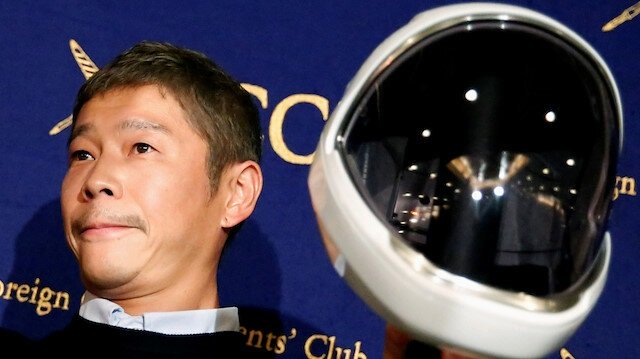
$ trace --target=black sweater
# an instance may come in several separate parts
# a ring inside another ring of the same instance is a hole
[[[133,358],[137,359],[150,358],[158,359],[179,358],[254,358],[256,353],[252,353],[248,347],[244,345],[244,338],[241,333],[230,331],[207,334],[179,335],[170,335],[131,329],[121,328],[93,322],[76,315],[66,327],[51,334],[42,340],[37,341],[32,348],[43,357],[57,354],[69,358]]]

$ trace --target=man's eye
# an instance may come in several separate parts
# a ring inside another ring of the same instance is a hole
[[[153,148],[151,145],[144,143],[136,143],[134,146],[135,151],[138,153],[145,153],[149,152],[153,150]]]
[[[70,157],[72,161],[73,160],[80,161],[93,160],[94,158],[90,153],[84,150],[77,150],[72,153]]]

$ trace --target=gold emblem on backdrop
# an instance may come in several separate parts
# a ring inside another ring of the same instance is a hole
[[[315,107],[319,110],[322,120],[325,121],[329,118],[329,103],[326,98],[315,94],[304,94],[293,94],[283,99],[275,106],[269,119],[269,137],[272,148],[278,156],[287,162],[294,164],[306,165],[311,164],[313,160],[314,152],[307,154],[302,154],[294,153],[286,144],[283,132],[283,126],[286,115],[289,110],[295,106],[301,104],[307,104]],[[93,62],[89,56],[75,40],[72,38],[69,42],[71,52],[86,80],[99,70],[98,66]],[[243,88],[258,99],[260,106],[264,109],[268,109],[269,103],[268,90],[260,86],[246,83],[242,83]],[[58,134],[71,125],[72,121],[72,115],[70,115],[57,123],[50,129],[49,134],[53,136]]]
[[[632,20],[640,11],[640,1],[624,10],[621,14],[617,16],[608,22],[602,27],[602,31],[605,32],[611,31],[613,30],[623,23]]]
[[[90,78],[93,74],[99,70],[99,69],[86,53],[75,40],[71,39],[69,42],[70,49],[72,54],[84,76],[85,80]],[[57,123],[54,127],[49,130],[49,135],[55,135],[59,133],[66,128],[71,125],[72,121],[72,115],[70,115],[65,118]]]
[[[560,351],[560,355],[561,359],[575,359],[573,355],[565,348],[562,348]]]

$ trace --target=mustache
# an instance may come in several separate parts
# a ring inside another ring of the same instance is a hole
[[[93,209],[84,213],[79,217],[73,220],[71,224],[73,232],[80,233],[95,223],[106,223],[119,226],[137,228],[141,230],[145,233],[147,233],[147,226],[145,221],[140,217],[136,215],[125,215],[113,213],[108,210],[100,209]]]

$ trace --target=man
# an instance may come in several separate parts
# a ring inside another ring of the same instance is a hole
[[[46,338],[41,344],[42,352],[86,353],[84,346],[115,357],[243,357],[237,353],[245,348],[239,326],[236,308],[219,308],[216,271],[223,248],[229,237],[253,211],[262,188],[262,176],[259,164],[262,138],[257,110],[249,94],[223,70],[202,54],[165,43],[141,42],[117,57],[88,80],[79,91],[73,113],[74,119],[68,146],[69,166],[61,188],[61,205],[64,228],[68,244],[77,259],[86,291],[78,314],[66,328]]]

